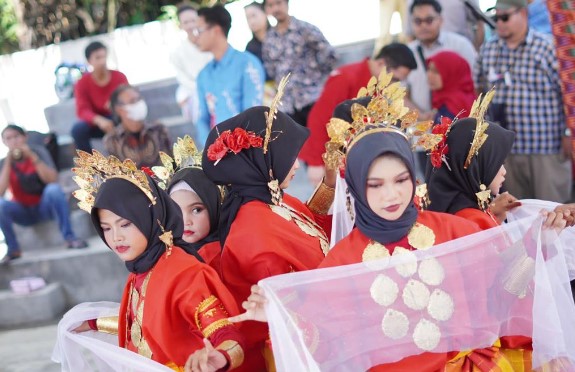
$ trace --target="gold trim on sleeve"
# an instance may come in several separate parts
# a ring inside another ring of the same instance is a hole
[[[226,319],[221,319],[212,323],[206,327],[202,330],[202,335],[203,333],[204,337],[208,338],[214,333],[218,330],[224,327],[232,325],[233,324]]]
[[[308,206],[311,211],[317,214],[322,215],[326,215],[328,212],[333,202],[335,194],[335,188],[329,187],[322,181],[315,190],[313,194],[308,202]]]
[[[96,323],[98,331],[101,332],[116,335],[118,334],[118,321],[119,317],[117,316],[110,316],[108,317],[101,317],[97,318]]]
[[[230,363],[229,370],[236,368],[243,364],[244,358],[244,352],[242,348],[238,342],[231,340],[227,340],[216,346],[217,350],[225,351],[229,355],[230,359]]]

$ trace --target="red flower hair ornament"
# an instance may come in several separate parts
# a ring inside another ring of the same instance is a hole
[[[449,152],[449,148],[447,144],[447,136],[451,127],[453,123],[458,118],[456,117],[454,121],[447,117],[442,117],[440,123],[436,125],[432,128],[432,134],[441,136],[442,138],[440,142],[430,151],[430,158],[433,168],[439,168],[442,166],[443,162],[451,172],[446,156]]]
[[[252,147],[257,148],[263,148],[263,138],[251,131],[247,131],[242,128],[235,128],[233,131],[227,130],[221,133],[217,139],[207,148],[207,156],[209,160],[215,162],[215,165],[229,153],[237,154],[243,150],[248,149]]]

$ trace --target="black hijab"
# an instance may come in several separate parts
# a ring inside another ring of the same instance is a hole
[[[134,260],[125,262],[127,269],[133,273],[144,273],[150,270],[157,262],[165,251],[167,246],[158,238],[163,234],[162,228],[172,232],[174,245],[182,248],[188,253],[194,255],[200,262],[204,262],[197,252],[182,239],[183,229],[183,219],[179,206],[169,197],[167,193],[158,187],[156,183],[147,176],[152,192],[157,201],[153,205],[149,198],[134,184],[122,178],[109,178],[100,187],[97,193],[91,215],[92,222],[101,238],[105,243],[104,233],[101,227],[97,209],[106,209],[132,222],[146,236],[148,243],[146,250]]]
[[[380,156],[386,154],[392,154],[400,158],[405,164],[409,172],[415,189],[415,167],[413,153],[407,140],[401,134],[393,132],[376,132],[367,135],[354,143],[347,155],[345,177],[349,191],[354,198],[356,215],[355,225],[366,236],[382,244],[386,244],[397,241],[406,236],[416,221],[419,212],[412,201],[399,219],[391,221],[386,220],[377,215],[369,206],[366,195],[368,173],[371,165]]]
[[[222,207],[220,221],[220,241],[223,246],[231,227],[240,207],[244,204],[254,200],[258,200],[270,204],[272,199],[268,184],[272,179],[269,174],[271,169],[274,177],[280,184],[284,181],[296,160],[300,150],[309,135],[309,130],[298,124],[285,113],[278,111],[273,123],[271,138],[266,155],[261,148],[253,148],[245,149],[236,154],[228,153],[216,164],[207,158],[207,150],[202,155],[202,167],[208,178],[218,185],[227,185],[227,194]],[[205,145],[206,149],[215,142],[221,132],[242,128],[264,138],[266,129],[266,119],[264,113],[269,111],[268,107],[261,106],[251,108],[217,125],[211,130]]]
[[[177,171],[171,180],[168,189],[168,194],[174,185],[182,181],[192,188],[206,207],[209,214],[210,228],[209,233],[206,237],[195,243],[187,243],[197,251],[204,245],[219,239],[219,225],[221,198],[221,194],[218,186],[208,179],[203,170],[198,168],[189,167]]]
[[[488,187],[497,174],[511,150],[515,136],[514,132],[507,130],[496,124],[489,124],[486,133],[488,137],[480,149],[477,156],[474,156],[468,169],[464,169],[464,164],[474,136],[477,121],[473,118],[466,118],[455,121],[447,137],[448,152],[447,159],[451,172],[444,163],[440,168],[432,170],[427,180],[427,186],[431,202],[429,210],[453,214],[465,208],[472,208],[479,209],[476,193],[480,191],[480,185],[483,184]]]

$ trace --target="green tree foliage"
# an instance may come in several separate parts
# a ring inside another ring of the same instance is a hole
[[[119,27],[141,24],[159,19],[173,19],[175,15],[175,2],[167,0],[0,0],[2,7],[0,30],[2,53],[14,51],[10,49],[4,50],[9,45],[19,45],[21,49],[35,48],[54,43],[80,38],[86,36],[110,32]],[[194,2],[203,6],[231,2],[223,0],[195,0]],[[11,2],[20,3],[21,17],[17,17],[18,12],[4,10]],[[16,37],[18,26],[21,30],[20,37]],[[11,36],[12,44],[7,44],[8,36]]]
[[[17,33],[18,25],[16,14],[12,5],[12,0],[0,0],[0,54],[6,54],[14,52],[18,50],[18,37]]]

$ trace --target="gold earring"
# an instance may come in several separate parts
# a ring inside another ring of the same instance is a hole
[[[352,205],[350,193],[348,188],[346,188],[346,204],[347,210],[350,216],[352,221],[355,221],[355,216]]]
[[[268,187],[270,191],[272,198],[272,203],[277,206],[281,205],[282,198],[281,191],[278,180],[275,179],[269,182],[268,183]]]
[[[426,183],[423,183],[416,186],[415,194],[416,198],[416,203],[420,210],[422,210],[422,211],[427,209],[431,203],[430,199],[429,199],[427,187]]]
[[[480,187],[480,191],[476,193],[479,208],[484,212],[488,210],[490,201],[491,199],[491,193],[489,189],[483,184],[481,184]]]
[[[168,258],[171,254],[172,249],[173,245],[173,236],[172,231],[165,231],[159,220],[157,220],[158,223],[163,233],[163,234],[159,236],[159,238],[166,246],[166,250]]]

